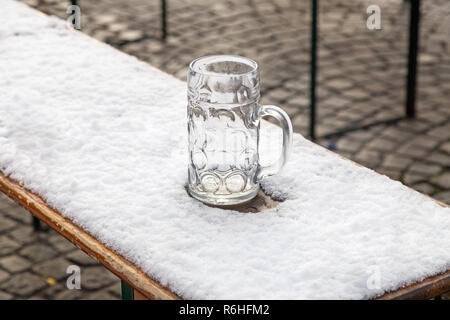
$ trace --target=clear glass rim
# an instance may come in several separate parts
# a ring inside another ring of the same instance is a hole
[[[189,70],[196,73],[201,74],[208,76],[215,77],[243,77],[254,74],[258,72],[258,66],[257,62],[249,58],[237,55],[208,55],[197,58],[190,62],[189,66]],[[201,70],[195,65],[207,60],[215,61],[213,60],[217,58],[217,62],[230,61],[234,61],[243,63],[251,67],[251,70],[241,73],[235,74],[219,73],[205,70]]]

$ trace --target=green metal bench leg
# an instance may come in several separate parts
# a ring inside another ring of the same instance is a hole
[[[312,140],[316,139],[315,125],[316,119],[316,84],[317,62],[317,33],[318,25],[317,27],[318,4],[318,0],[312,0],[311,5],[311,37],[310,66],[310,116],[309,131],[309,135]]]
[[[134,300],[134,291],[132,287],[122,280],[121,281],[121,292],[122,300]]]
[[[414,118],[416,115],[416,110],[415,106],[416,102],[416,85],[417,61],[418,49],[419,33],[420,11],[420,0],[411,0],[410,3],[411,8],[410,15],[409,38],[409,50],[408,65],[407,88],[406,111],[406,117],[410,118]]]
[[[41,223],[39,219],[34,216],[32,216],[32,223],[34,231],[40,231],[41,229]]]

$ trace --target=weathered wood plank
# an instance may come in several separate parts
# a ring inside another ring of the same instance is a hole
[[[415,284],[410,285],[392,292],[387,293],[375,299],[378,300],[420,300],[429,299],[450,291],[450,271],[446,271],[448,272],[442,274],[427,278],[420,282]]]

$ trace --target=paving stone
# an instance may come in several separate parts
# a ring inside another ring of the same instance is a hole
[[[91,294],[87,295],[85,299],[90,300],[118,300],[118,298],[107,291],[103,290],[102,291],[98,291]]]
[[[431,153],[424,159],[427,161],[443,167],[449,167],[450,165],[450,155],[445,154],[437,151]]]
[[[41,243],[37,243],[35,244],[29,245],[23,248],[19,253],[23,256],[27,258],[36,263],[39,262],[55,257],[57,255],[57,251],[56,251],[49,246],[45,244]]]
[[[346,122],[351,123],[359,122],[361,115],[349,109],[345,109],[343,110],[339,110],[335,112],[336,117],[338,117],[346,120]],[[348,124],[347,127],[349,126]]]
[[[100,15],[94,16],[95,22],[99,24],[109,24],[114,22],[115,20],[116,22],[117,17],[113,15],[107,14],[104,14]]]
[[[9,229],[11,229],[17,226],[17,222],[11,219],[4,216],[0,216],[0,232],[3,232]]]
[[[26,223],[30,223],[32,219],[32,217],[30,213],[21,207],[14,204],[14,206],[12,206],[6,210],[5,209],[6,213],[10,219],[21,222]]]
[[[119,39],[123,41],[134,41],[138,40],[143,36],[143,32],[139,30],[130,30],[128,31],[119,32],[121,33],[118,36]]]
[[[356,162],[357,162],[367,167],[374,169],[380,164],[382,158],[381,153],[380,153],[376,151],[367,149],[364,149],[359,152],[358,152],[354,158]]]
[[[373,140],[366,144],[366,148],[367,147],[371,149],[374,149],[387,152],[390,151],[394,150],[397,146],[397,145],[398,144],[393,141],[380,138],[377,138]]]
[[[421,111],[417,117],[420,119],[424,119],[422,120],[430,122],[434,125],[442,125],[446,120],[442,115],[442,114],[435,111],[436,110],[431,110],[427,111],[423,110],[425,111]]]
[[[12,295],[7,293],[3,291],[0,291],[0,300],[8,300],[12,299],[13,296]]]
[[[280,89],[271,90],[269,93],[268,98],[273,101],[285,101],[290,97],[292,96],[292,93],[288,91],[284,90],[280,88]]]
[[[6,196],[6,195],[1,192],[0,193],[0,211],[4,210],[5,209],[13,207],[16,204],[11,200]],[[7,212],[7,210],[4,211]]]
[[[159,41],[154,41],[149,40],[149,41],[145,48],[150,53],[156,53],[160,52],[164,49],[164,45]]]
[[[403,121],[398,121],[398,126],[404,130],[407,131],[418,134],[422,134],[424,133],[430,128],[431,124],[420,120],[407,120]]]
[[[10,274],[5,271],[4,271],[0,269],[0,283],[4,281],[10,277]]]
[[[294,79],[296,80],[291,80],[284,83],[283,86],[286,90],[288,90],[292,92],[297,92],[300,94],[305,94],[308,92],[309,88],[309,83],[307,79],[298,81],[300,80]],[[279,82],[274,81],[274,86],[278,86]]]
[[[426,179],[428,178],[423,175],[410,172],[407,172],[403,175],[402,180],[406,185],[411,186],[419,182],[422,182],[428,180]]]
[[[69,241],[57,233],[56,235],[49,237],[48,241],[52,246],[54,248],[59,252],[62,253],[70,252],[71,251],[78,250],[78,248]]]
[[[85,290],[79,289],[81,290],[76,289],[70,290],[72,289],[62,288],[64,289],[55,295],[53,297],[54,300],[76,300],[81,299],[84,295],[85,297]]]
[[[93,267],[87,267],[82,269],[81,274],[81,284],[83,289],[94,290],[102,288],[108,286],[118,279],[111,272],[105,272],[104,268],[100,266],[95,266]]]
[[[335,94],[332,90],[329,89],[324,86],[320,86],[316,89],[317,91],[317,97],[318,101],[322,101],[322,100]]]
[[[446,172],[438,176],[432,178],[431,181],[439,187],[445,190],[450,189],[450,172]]]
[[[299,95],[294,96],[288,100],[287,105],[289,106],[293,106],[297,108],[303,108],[309,105],[309,100],[307,97]]]
[[[66,255],[66,258],[75,264],[82,266],[87,266],[98,265],[98,262],[96,261],[81,250],[77,250],[75,251],[70,253]]]
[[[39,292],[38,297],[42,299],[51,299],[57,295],[62,291],[67,289],[64,281],[64,285],[60,283],[57,283],[49,286],[43,290]]]
[[[435,137],[439,139],[450,139],[450,124],[445,124],[445,125],[434,128],[427,133],[427,134]]]
[[[365,142],[373,138],[374,137],[374,133],[367,130],[357,130],[359,131],[349,132],[350,133],[346,134],[346,137],[364,142]]]
[[[99,41],[104,42],[111,36],[110,33],[104,30],[97,30],[94,34],[93,32],[92,37]]]
[[[354,153],[358,151],[362,148],[362,143],[358,141],[346,138],[347,137],[341,137],[336,143],[336,147],[338,152],[343,151]]]
[[[11,253],[16,250],[20,247],[20,244],[4,235],[3,235],[1,236],[0,237],[0,256],[3,256]]]
[[[128,29],[128,24],[124,23],[112,23],[107,26],[107,27],[109,31],[114,32],[119,32],[124,31]]]
[[[341,151],[337,152],[339,156],[343,157],[343,158],[351,160],[353,156],[354,155],[350,153],[345,151]]]
[[[307,128],[309,124],[309,121],[307,116],[303,115],[297,115],[296,117],[292,119],[292,123],[295,129],[303,128]]]
[[[409,166],[413,161],[411,158],[403,156],[399,154],[392,153],[392,154],[387,155],[384,159],[382,163],[383,167],[387,168],[396,169],[399,171],[401,171]]]
[[[377,172],[383,175],[385,175],[394,180],[400,180],[401,176],[401,172],[397,170],[390,169],[384,168],[377,168]]]
[[[38,0],[24,0],[22,1],[28,5],[33,7],[38,5]]]
[[[61,258],[58,258],[49,260],[35,265],[31,268],[35,273],[47,278],[49,277],[58,280],[60,280],[67,277],[68,275],[66,271],[68,266],[72,265],[72,263],[65,259]]]
[[[301,111],[298,106],[290,106],[284,105],[280,107],[287,113],[291,120],[292,121],[294,117],[300,113]],[[296,131],[299,132],[301,131]]]
[[[336,90],[340,90],[352,87],[353,85],[354,84],[350,81],[345,79],[340,78],[342,79],[337,79],[331,80],[326,82],[326,85],[331,88]]]
[[[420,192],[425,194],[430,195],[433,193],[434,189],[430,184],[426,183],[420,183],[412,186],[414,189]]]
[[[45,288],[46,284],[45,280],[35,275],[28,272],[13,275],[10,279],[0,284],[0,289],[9,293],[20,297],[24,297],[29,296],[33,293],[39,290]]]
[[[415,137],[411,139],[409,143],[414,147],[430,150],[434,149],[438,145],[440,141],[437,139],[433,137],[422,135],[420,136],[415,136]]]
[[[445,192],[441,192],[434,195],[433,198],[434,198],[447,204],[450,205],[450,191],[443,191]]]
[[[120,280],[116,280],[114,284],[110,286],[106,289],[109,293],[117,298],[121,299],[121,282]]]
[[[23,271],[29,268],[30,266],[30,262],[25,259],[20,257],[20,256],[15,255],[11,255],[1,258],[0,259],[0,267],[11,273],[15,273]]]
[[[430,153],[426,150],[421,148],[414,147],[410,144],[404,144],[397,149],[397,152],[402,155],[413,158],[414,159],[419,159],[423,158],[429,154]]]
[[[323,126],[319,126],[317,129],[317,135],[319,136],[323,136],[332,135],[344,129],[345,129],[348,124],[347,121],[336,118],[337,119],[327,119],[323,122]]]
[[[39,233],[34,232],[33,227],[32,229],[31,225],[26,225],[28,226],[21,226],[15,229],[10,232],[8,232],[8,236],[12,238],[15,242],[16,241],[21,244],[24,244],[37,241],[41,236]]]
[[[450,155],[450,142],[447,142],[441,146],[440,149],[441,150]]]
[[[418,58],[418,59],[419,64],[432,64],[438,62],[438,58],[436,56],[428,54],[420,54]]]
[[[344,91],[342,92],[344,96],[352,100],[353,101],[359,101],[364,100],[368,98],[368,93],[365,91],[361,89],[357,88],[352,88],[354,89]]]
[[[25,300],[45,300],[45,298],[39,295],[34,295],[30,297]]]
[[[440,166],[434,165],[429,165],[422,163],[414,163],[409,169],[410,172],[415,173],[421,174],[429,176],[439,173],[442,170]]]
[[[338,121],[343,122],[343,120],[345,121],[345,125],[347,124],[346,119],[342,119],[342,114],[345,110],[338,110],[324,106],[316,110],[316,117],[318,118],[325,119],[320,127],[328,127],[333,126],[331,127],[336,127],[335,123]],[[330,115],[334,115],[337,117],[331,120]]]

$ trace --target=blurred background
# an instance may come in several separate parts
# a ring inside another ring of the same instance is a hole
[[[410,2],[403,0],[327,0],[319,2],[318,12],[317,63],[316,142],[344,156],[443,202],[450,203],[450,0],[422,0],[421,15],[416,98],[416,118],[404,119],[407,77]],[[196,57],[211,54],[234,54],[246,56],[257,61],[261,69],[262,103],[280,105],[291,117],[295,131],[308,136],[310,99],[311,1],[281,0],[167,0],[167,38],[163,40],[162,9],[161,0],[78,0],[81,11],[81,32],[113,46],[183,80],[185,76],[188,63]],[[120,281],[53,231],[47,230],[35,232],[30,224],[30,215],[0,194],[0,299],[120,299]],[[45,13],[67,19],[70,1],[46,0],[19,0]],[[83,290],[65,290],[66,266],[72,263],[80,265],[84,276]],[[381,10],[381,30],[369,30],[366,25],[369,14],[365,11],[369,5],[378,5]]]

